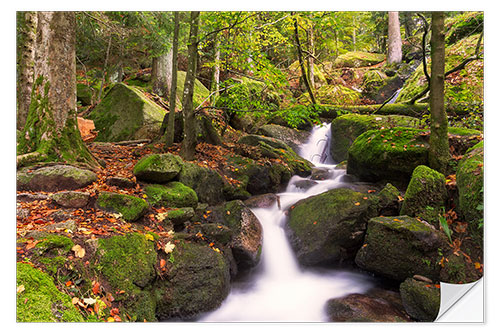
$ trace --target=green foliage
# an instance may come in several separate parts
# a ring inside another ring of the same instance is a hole
[[[451,243],[452,241],[451,236],[453,232],[452,231],[449,227],[449,226],[445,217],[444,216],[444,208],[443,210],[443,214],[440,214],[439,217],[439,222],[442,229],[448,238],[449,242]]]

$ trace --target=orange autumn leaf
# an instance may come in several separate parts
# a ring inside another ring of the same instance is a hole
[[[93,294],[98,294],[100,291],[100,284],[99,282],[95,282],[93,285],[93,286],[92,290]]]
[[[166,263],[167,262],[163,259],[161,259],[160,262],[160,268],[161,268],[165,267]]]

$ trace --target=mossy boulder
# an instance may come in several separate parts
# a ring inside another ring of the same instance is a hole
[[[191,207],[182,207],[180,208],[175,208],[167,211],[167,213],[166,218],[170,221],[171,221],[174,226],[183,225],[184,222],[188,221],[194,217],[195,215],[195,210]]]
[[[394,186],[390,183],[387,183],[380,191],[377,195],[378,199],[379,199],[378,204],[378,209],[379,215],[385,216],[389,216],[398,215],[400,210],[400,200],[401,194],[399,190]]]
[[[333,65],[335,68],[346,67],[352,67],[356,68],[370,66],[380,63],[386,59],[384,54],[371,53],[358,51],[353,52],[348,52],[337,57]]]
[[[97,243],[96,257],[98,265],[95,268],[105,279],[111,287],[116,299],[122,301],[123,306],[122,313],[126,313],[134,320],[141,321],[145,320],[150,321],[155,321],[155,300],[151,293],[151,286],[156,276],[155,266],[157,259],[157,255],[154,242],[146,238],[143,234],[135,233],[130,233],[125,235],[113,236],[109,238],[100,238]],[[115,293],[122,291],[126,293]]]
[[[404,201],[401,210],[401,215],[405,215],[419,217],[432,224],[439,230],[439,215],[442,214],[447,194],[447,190],[445,184],[446,180],[443,174],[424,165],[420,165],[414,169],[410,182],[406,191]]]
[[[82,322],[84,319],[76,308],[72,305],[70,296],[59,291],[51,277],[27,263],[23,263],[17,262],[17,270],[16,287],[24,286],[24,290],[16,293],[16,322]]]
[[[59,192],[52,195],[51,199],[61,206],[71,208],[80,208],[86,206],[90,198],[90,194],[86,192],[70,191],[62,191],[64,192]]]
[[[328,104],[337,103],[341,105],[356,105],[361,103],[362,94],[360,92],[345,86],[338,84],[331,84],[329,85],[323,85],[315,90],[315,98],[317,103],[324,104]],[[310,101],[309,94],[305,93],[298,97],[298,101],[301,103],[309,103]]]
[[[197,193],[194,190],[180,182],[173,181],[175,182],[170,182],[164,185],[155,184],[146,186],[143,191],[147,194],[147,199],[153,206],[174,207],[178,208],[185,207],[189,207],[196,208],[198,201]]]
[[[36,244],[33,253],[35,261],[43,265],[45,271],[53,276],[57,276],[59,269],[63,268],[65,263],[67,262],[67,257],[75,243],[70,238],[63,236],[46,233],[42,232],[39,238],[40,242]]]
[[[434,285],[421,281],[417,281],[411,278],[407,278],[400,286],[400,291],[403,305],[407,313],[413,318],[419,321],[426,322],[433,322],[437,317],[440,307],[440,289]]]
[[[87,106],[92,104],[92,100],[93,92],[92,88],[87,85],[79,83],[77,83],[77,101],[79,101],[80,102],[82,106]]]
[[[107,211],[115,213],[121,214],[123,218],[127,221],[133,222],[136,221],[144,215],[148,211],[149,207],[148,203],[144,199],[129,195],[119,193],[107,192],[103,192],[99,193],[96,203],[97,208]]]
[[[72,190],[85,187],[97,181],[97,176],[94,172],[68,165],[56,165],[54,166],[48,166],[33,170],[26,169],[22,169],[17,172],[17,190],[54,192],[64,190]]]
[[[224,198],[223,190],[224,186],[224,182],[221,176],[215,171],[207,167],[200,166],[194,163],[184,162],[178,177],[178,181],[191,188],[195,191],[200,202],[211,204],[216,204],[222,202]]]
[[[459,162],[458,168],[456,176],[458,193],[458,210],[461,217],[469,224],[468,231],[476,242],[482,245],[483,235],[484,207],[484,147],[483,140],[469,150]]]
[[[299,152],[299,147],[307,140],[309,136],[308,132],[298,130],[287,127],[274,124],[267,124],[262,126],[258,129],[257,134],[263,135],[269,137],[277,139],[282,141],[290,147],[297,153]]]
[[[137,179],[143,181],[151,183],[165,183],[175,178],[180,172],[182,168],[183,162],[179,156],[168,153],[166,154],[153,154],[147,155],[140,159],[134,167],[133,172]]]
[[[300,263],[304,265],[317,265],[337,263],[345,259],[350,260],[354,259],[356,252],[362,244],[368,219],[376,215],[376,198],[347,188],[337,188],[324,193],[301,200],[289,209],[289,218],[285,230]]]
[[[362,180],[376,182],[381,180],[396,181],[408,183],[414,168],[420,165],[426,165],[428,161],[428,144],[422,135],[424,131],[416,129],[404,127],[394,127],[394,128],[379,130],[371,130],[359,135],[348,150],[348,158],[347,173],[352,174],[358,177]]]
[[[397,75],[389,77],[382,71],[378,70],[373,70],[365,73],[363,78],[362,95],[372,100],[376,103],[382,103],[390,98],[404,83],[402,79]]]
[[[158,135],[165,112],[165,110],[148,98],[139,88],[120,83],[114,85],[108,92],[101,101],[92,111],[89,116],[94,122],[96,128],[99,132],[96,141],[120,141],[136,139],[153,139]]]
[[[207,222],[214,223],[227,226],[231,230],[232,234],[231,240],[228,245],[231,249],[233,256],[240,271],[244,271],[254,267],[259,263],[263,239],[263,231],[260,222],[250,209],[240,200],[234,200],[212,208],[212,212],[207,217]]]
[[[193,91],[193,102],[195,108],[202,103],[208,98],[210,92],[197,78],[195,81]],[[178,101],[182,101],[183,96],[184,86],[186,75],[186,71],[177,71],[177,97]]]
[[[355,262],[360,268],[394,280],[401,281],[416,274],[435,280],[439,277],[438,250],[444,243],[437,230],[428,223],[406,216],[397,216],[395,217],[376,217],[369,220],[364,243],[356,255]]]
[[[157,304],[156,312],[159,320],[177,319],[186,320],[192,319],[202,313],[216,309],[228,295],[230,287],[230,277],[229,266],[224,256],[207,245],[182,240],[178,240],[169,260],[170,264],[166,277],[155,282],[154,293]]]
[[[348,158],[348,150],[356,138],[363,133],[369,130],[398,127],[409,127],[414,128],[419,127],[424,124],[420,119],[408,116],[396,115],[387,116],[385,115],[365,115],[352,113],[340,116],[333,120],[331,124],[331,138],[330,151],[331,155],[335,161],[342,161]]]
[[[408,315],[406,314],[402,304],[400,294],[393,291],[377,289],[370,290],[367,294],[352,294],[342,297],[328,300],[326,307],[326,311],[330,321],[337,322],[406,322],[410,321]]]

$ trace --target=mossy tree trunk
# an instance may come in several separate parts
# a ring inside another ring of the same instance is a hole
[[[309,80],[302,53],[302,49],[299,36],[298,23],[297,19],[298,18],[294,17],[294,33],[298,59],[301,70],[301,76],[305,85],[311,100],[311,102],[314,106],[316,103],[316,101],[314,96],[313,89]]]
[[[98,165],[96,161],[82,140],[77,123],[76,110],[76,75],[75,52],[75,29],[76,21],[74,12],[37,12],[37,25],[34,76],[35,78],[32,90],[28,117],[21,137],[18,143],[18,154],[39,153],[40,161],[57,161],[71,163],[81,162],[94,166]]]
[[[181,149],[181,156],[187,160],[193,160],[195,157],[195,153],[197,141],[196,122],[193,106],[193,96],[196,70],[198,51],[198,32],[200,12],[192,10],[190,20],[190,29],[188,49],[188,65],[185,81],[183,95],[184,132],[184,137]]]
[[[163,97],[167,97],[169,92],[171,89],[172,67],[172,53],[173,51],[171,47],[168,51],[158,56],[153,58],[152,65],[152,74],[151,76],[153,93]]]
[[[178,57],[178,50],[179,28],[180,25],[179,20],[179,12],[175,11],[174,14],[174,30],[173,34],[172,55],[172,69],[170,89],[169,108],[167,127],[166,129],[164,141],[167,147],[171,147],[174,142],[175,125],[175,113],[177,93],[177,79]]]
[[[399,16],[399,12],[388,12],[388,38],[387,61],[388,64],[399,64],[402,60],[402,43],[400,29]]]
[[[28,115],[31,96],[31,91],[33,83],[35,52],[35,42],[36,34],[37,16],[35,12],[17,12],[17,19],[18,38],[17,53],[18,56],[17,61],[17,130],[23,130]]]
[[[449,152],[448,131],[448,122],[444,104],[445,51],[444,12],[433,12],[432,15],[431,56],[430,102],[431,123],[430,126],[431,131],[430,135],[429,162],[430,167],[442,173],[446,172],[447,166],[450,156]]]
[[[312,87],[316,86],[315,85],[314,78],[314,36],[313,21],[311,20],[311,21],[308,27],[307,32],[308,54],[307,60],[308,70],[309,81]],[[312,20],[312,15],[311,13],[310,17]]]

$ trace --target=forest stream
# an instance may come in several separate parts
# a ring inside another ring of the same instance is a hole
[[[233,284],[231,292],[220,308],[200,318],[201,322],[260,321],[315,322],[328,321],[324,309],[328,299],[347,295],[353,293],[362,293],[374,286],[375,280],[367,275],[336,269],[305,268],[300,266],[286,236],[284,225],[287,219],[286,210],[299,200],[345,185],[342,179],[346,170],[335,170],[336,165],[329,155],[330,134],[330,125],[325,124],[314,127],[307,142],[303,144],[300,150],[300,156],[312,162],[315,166],[328,169],[331,178],[319,181],[307,190],[296,186],[297,182],[309,179],[298,176],[291,177],[285,192],[278,194],[279,202],[268,208],[256,208],[252,210],[262,224],[264,237],[261,263],[249,275]]]

